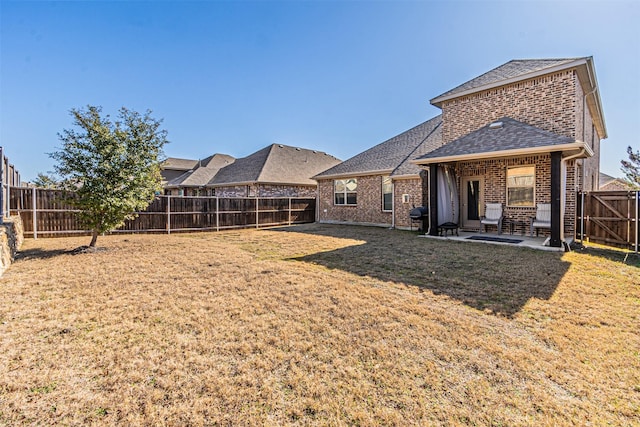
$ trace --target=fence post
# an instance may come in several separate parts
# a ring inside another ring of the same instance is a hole
[[[32,214],[33,234],[33,238],[37,240],[37,193],[36,195],[37,190],[34,186],[32,189]]]
[[[166,207],[167,221],[166,226],[167,234],[170,234],[171,230],[171,212],[170,207],[171,195],[167,195],[167,203]]]
[[[219,231],[219,197],[216,196],[215,198],[216,202],[216,231]]]
[[[258,196],[257,195],[255,200],[256,202],[256,209],[255,207],[256,215],[256,229],[260,228],[259,227],[259,200],[260,200]]]
[[[288,223],[289,227],[291,225],[292,211],[292,201],[291,197],[289,197],[288,214]]]
[[[640,204],[640,191],[636,191],[636,238],[634,239],[636,242],[636,253],[638,253],[638,238],[640,237],[640,233],[638,231],[638,218],[638,212]]]
[[[584,203],[585,199],[585,194],[583,190],[581,193],[581,205],[580,226],[580,243],[583,244],[584,242],[584,217],[585,213],[584,209],[585,207]]]
[[[4,211],[5,203],[5,186],[4,181],[5,183],[4,174],[4,156],[3,147],[0,147],[0,224],[2,223],[5,215]]]

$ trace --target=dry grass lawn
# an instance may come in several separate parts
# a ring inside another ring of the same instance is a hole
[[[17,261],[0,279],[0,425],[453,425],[597,425],[640,425],[640,262],[632,255],[593,249],[562,254],[475,243],[450,242],[416,237],[414,233],[374,228],[313,225],[277,230],[253,230],[195,234],[106,236],[97,241],[107,250],[91,254],[72,254],[73,249],[88,242],[88,237],[27,240]]]

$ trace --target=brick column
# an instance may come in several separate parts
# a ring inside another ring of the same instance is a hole
[[[551,228],[550,247],[562,247],[561,232],[561,203],[562,175],[561,170],[562,152],[552,152],[551,155]]]
[[[429,193],[430,209],[429,213],[430,217],[430,235],[434,236],[438,236],[438,209],[437,170],[438,164],[429,164]]]

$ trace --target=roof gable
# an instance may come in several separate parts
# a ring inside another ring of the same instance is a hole
[[[374,173],[391,174],[397,171],[396,175],[418,174],[420,169],[409,163],[410,159],[415,157],[415,152],[422,153],[426,150],[431,150],[442,144],[440,132],[435,132],[442,122],[442,116],[439,115],[375,146],[317,175],[315,179],[343,176],[351,176]]]
[[[323,152],[277,144],[272,144],[244,158],[238,159],[232,164],[221,169],[218,173],[208,184],[215,186],[251,183],[295,184],[304,185],[316,185],[316,182],[310,178],[316,174],[339,163],[339,159]]]
[[[601,140],[608,137],[594,65],[592,57],[577,57],[575,58],[545,59],[523,59],[510,61],[454,88],[430,100],[430,104],[441,108],[445,101],[522,81],[565,70],[575,69],[581,85],[586,95],[585,100]]]
[[[235,158],[229,155],[217,153],[198,162],[198,163],[195,167],[169,182],[165,187],[172,187],[205,186],[216,174],[220,169],[234,162]]]
[[[162,170],[182,170],[187,171],[197,166],[198,160],[178,158],[169,157],[160,164]]]
[[[433,105],[440,106],[442,101],[467,94],[473,92],[483,90],[494,85],[502,85],[515,80],[522,80],[530,78],[534,75],[542,72],[546,74],[558,67],[563,67],[585,58],[564,58],[562,59],[534,59],[512,60],[483,74],[464,83],[430,100]]]

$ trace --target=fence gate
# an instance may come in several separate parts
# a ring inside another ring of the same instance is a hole
[[[629,249],[638,252],[638,246],[640,238],[640,233],[638,221],[640,206],[640,191],[597,191],[591,192],[578,193],[577,226],[577,235],[579,239],[606,245]]]

